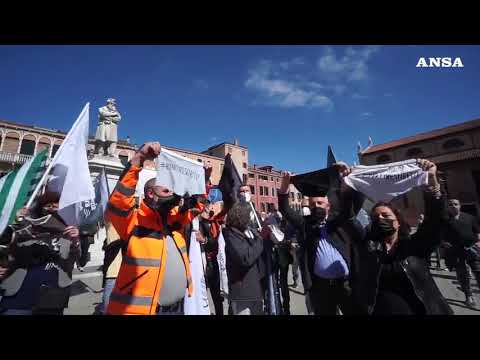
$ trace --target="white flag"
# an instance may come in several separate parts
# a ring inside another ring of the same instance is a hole
[[[188,296],[188,288],[184,300],[184,315],[211,315],[210,311],[207,291],[202,262],[202,257],[200,245],[196,238],[195,230],[198,230],[198,218],[195,218],[192,223],[192,230],[190,244],[189,255],[190,265],[193,287],[193,292],[191,297]]]
[[[226,297],[228,297],[229,290],[228,285],[228,279],[226,267],[225,241],[221,230],[218,239],[218,246],[217,261],[219,266],[220,282],[220,290],[222,294]]]
[[[171,190],[178,195],[183,196],[188,192],[190,195],[203,194],[205,193],[205,172],[202,164],[182,156],[176,154],[168,150],[162,149],[156,163],[157,171],[156,185],[163,186]]]
[[[95,198],[95,194],[94,189],[90,175],[87,156],[87,148],[89,132],[89,103],[87,103],[65,138],[61,146],[52,161],[52,176],[48,183],[48,189],[61,194],[59,204],[59,213],[68,225],[78,225],[79,221],[78,213],[75,210],[74,204]]]
[[[102,172],[98,174],[94,188],[95,188],[95,198],[85,201],[80,202],[75,204],[76,210],[80,221],[79,225],[93,225],[99,222],[104,220],[104,214],[106,210],[109,197],[109,194],[107,180],[105,169],[102,169]]]
[[[418,165],[416,159],[404,160],[406,161],[369,166],[357,166],[352,168],[351,174],[344,178],[345,183],[357,191],[361,192],[374,201],[389,201],[396,197],[409,191],[414,187],[428,184],[428,172],[422,170]]]

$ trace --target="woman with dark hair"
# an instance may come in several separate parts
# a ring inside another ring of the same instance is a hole
[[[360,265],[359,281],[363,280],[365,285],[360,295],[362,304],[367,306],[368,313],[375,315],[428,315],[432,314],[443,315],[452,314],[452,311],[440,292],[433,279],[425,261],[426,255],[431,253],[432,249],[437,245],[441,225],[445,218],[445,200],[440,191],[440,187],[436,175],[437,168],[434,163],[427,160],[418,160],[419,166],[429,173],[429,184],[426,188],[425,205],[425,220],[414,235],[410,235],[410,229],[399,210],[389,203],[381,202],[374,205],[371,211],[371,220],[364,244],[359,255]]]
[[[229,285],[229,298],[232,311],[234,315],[263,315],[263,289],[261,281],[265,274],[264,263],[262,258],[262,254],[264,249],[263,240],[258,231],[250,226],[251,221],[250,216],[251,208],[248,204],[239,202],[234,205],[228,213],[226,223],[226,227],[223,232],[225,243],[227,273]]]

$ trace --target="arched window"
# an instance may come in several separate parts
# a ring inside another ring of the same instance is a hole
[[[37,146],[37,152],[40,152],[46,149],[49,149],[51,145],[50,139],[49,139],[45,137],[41,137]]]
[[[389,155],[385,154],[378,156],[376,160],[378,164],[379,163],[389,163],[387,162],[391,161],[391,157]]]
[[[16,132],[6,132],[5,142],[3,146],[3,151],[11,153],[17,153],[18,149],[19,138],[20,138],[18,133]]]
[[[415,147],[407,150],[406,155],[407,157],[412,158],[419,157],[423,152],[421,148]]]
[[[32,135],[25,135],[25,136],[22,141],[20,149],[20,153],[26,155],[34,155],[36,143],[35,141],[35,137]]]
[[[457,138],[452,138],[454,139],[447,140],[443,145],[443,147],[445,150],[449,150],[462,147],[465,145],[463,141]]]

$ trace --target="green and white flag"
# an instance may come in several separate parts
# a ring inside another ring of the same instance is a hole
[[[8,225],[12,224],[15,219],[16,212],[26,204],[41,178],[45,169],[46,161],[48,157],[48,150],[44,150],[31,159],[20,168],[9,173],[0,179],[0,233],[1,235]]]

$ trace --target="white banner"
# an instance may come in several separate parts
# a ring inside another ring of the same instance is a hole
[[[171,190],[178,195],[183,196],[188,192],[190,195],[203,194],[205,193],[205,174],[203,164],[176,154],[168,150],[162,149],[156,163],[157,171],[156,185],[163,186]]]
[[[225,241],[221,230],[218,239],[218,248],[217,261],[219,266],[220,282],[220,290],[223,295],[228,298],[229,289],[228,286],[228,280],[226,266],[225,242]]]
[[[198,230],[198,218],[195,218],[192,223],[192,230],[190,243],[189,256],[193,287],[193,292],[191,297],[188,296],[188,288],[184,300],[184,315],[211,315],[209,306],[208,295],[205,281],[200,244],[196,239],[196,234],[195,230]]]
[[[351,174],[344,178],[345,183],[357,191],[361,192],[374,201],[389,201],[396,197],[409,191],[414,187],[428,184],[428,172],[422,170],[417,164],[417,159],[411,159],[406,161],[370,166],[364,166],[362,165],[353,167]]]
[[[69,225],[78,225],[79,220],[76,216],[72,216],[76,211],[61,211],[77,203],[95,198],[95,194],[89,170],[87,155],[87,147],[89,132],[89,103],[87,103],[66,137],[54,158],[51,165],[52,169],[52,176],[49,180],[48,187],[50,191],[54,191],[61,194],[59,204],[59,213]]]

